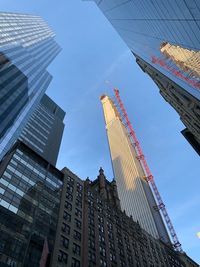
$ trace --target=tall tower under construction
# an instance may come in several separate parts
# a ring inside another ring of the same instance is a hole
[[[128,215],[133,217],[134,220],[139,222],[142,228],[156,238],[159,238],[166,243],[170,243],[170,239],[158,206],[148,182],[147,175],[140,160],[140,157],[135,146],[131,141],[129,132],[126,127],[127,125],[123,121],[123,116],[121,116],[116,106],[109,96],[103,95],[101,98],[104,114],[108,139],[109,143],[114,175],[116,180],[122,210],[125,210]]]

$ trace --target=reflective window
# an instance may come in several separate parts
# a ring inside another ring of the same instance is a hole
[[[200,45],[199,41],[200,31],[200,24],[199,20],[200,14],[199,4],[197,0],[192,1],[175,1],[171,0],[165,1],[154,0],[156,1],[146,0],[124,1],[123,0],[95,1],[105,15],[134,54],[138,56],[177,83],[189,92],[200,99],[199,91],[200,87],[199,81],[200,77]]]

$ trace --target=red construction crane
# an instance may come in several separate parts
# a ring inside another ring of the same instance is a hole
[[[134,146],[136,150],[137,154],[142,166],[146,176],[146,179],[151,186],[150,187],[153,191],[157,204],[157,210],[162,212],[163,217],[166,225],[172,242],[175,250],[178,251],[182,252],[182,250],[181,245],[179,241],[172,223],[166,209],[163,201],[155,183],[154,178],[148,166],[141,148],[134,131],[130,122],[127,114],[123,104],[120,97],[118,89],[114,89],[115,95],[118,102],[118,105],[116,105],[118,108],[119,113],[123,113],[122,114],[121,118],[129,132],[131,142]]]

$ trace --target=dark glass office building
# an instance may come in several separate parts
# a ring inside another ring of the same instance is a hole
[[[57,158],[64,128],[63,120],[65,113],[56,103],[45,94],[36,109],[31,116],[18,140],[4,156],[0,163],[0,262],[0,266],[25,267],[42,267],[49,266],[52,256],[55,241],[56,231],[61,201],[61,196],[63,185],[63,173],[54,167],[56,163]]]
[[[23,143],[19,141],[6,154],[0,164],[0,234],[1,238],[0,247],[0,266],[25,267],[38,267],[42,257],[42,253],[46,243],[46,253],[43,257],[48,265],[53,250],[60,204],[60,200],[63,183],[63,174],[48,162]]]
[[[64,124],[63,121],[65,116],[65,112],[50,98],[45,94],[42,98],[39,104],[24,128],[21,135],[20,135],[19,139],[29,146],[34,150],[40,155],[53,165],[56,165],[56,161],[57,159],[63,132],[64,128]]]
[[[50,74],[48,73],[47,68],[59,52],[60,48],[54,40],[55,35],[45,22],[40,17],[31,15],[11,13],[6,13],[0,12],[0,30],[1,34],[0,43],[0,119],[1,123],[0,128],[0,159],[18,138],[24,126],[32,113],[38,105],[48,86],[52,78]]]
[[[166,1],[162,0],[137,0],[133,1],[115,0],[93,0],[95,2],[126,43],[136,58],[138,63],[147,74],[149,74],[159,87],[161,94],[166,96],[167,100],[177,111],[186,127],[184,134],[198,152],[200,149],[200,58],[200,2],[197,0],[181,0],[177,1],[171,0]]]

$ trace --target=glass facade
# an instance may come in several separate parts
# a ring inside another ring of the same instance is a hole
[[[58,154],[63,132],[64,128],[63,120],[66,113],[54,102],[45,94],[42,98],[38,106],[31,116],[21,134],[19,139],[29,146],[40,155],[44,157],[48,161],[55,166]]]
[[[36,16],[10,13],[0,13],[0,86],[0,116],[1,120],[0,137],[0,159],[5,153],[17,138],[31,114],[40,101],[52,78],[46,69],[59,52],[60,48],[54,40],[54,34],[48,26],[40,17]]]
[[[60,203],[60,199],[63,182],[62,181],[63,174],[56,169],[21,142],[18,142],[12,150],[6,155],[1,163],[0,190],[0,221],[1,237],[0,254],[1,252],[0,263],[1,266],[21,266],[34,267],[39,266],[39,262],[41,258],[44,241],[47,240],[49,252],[51,253],[53,249]]]
[[[195,97],[200,100],[200,79],[199,75],[200,61],[200,23],[199,19],[200,15],[200,2],[197,0],[182,0],[178,1],[170,0],[157,0],[153,1],[149,0],[137,0],[133,1],[115,0],[95,0],[95,2],[126,43],[134,55],[138,56],[168,77]]]

